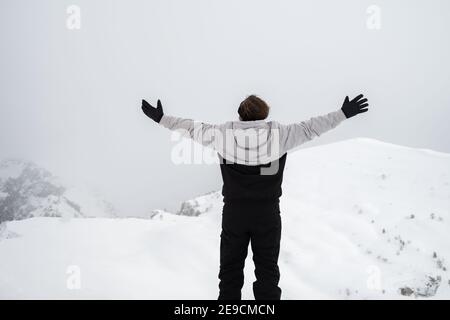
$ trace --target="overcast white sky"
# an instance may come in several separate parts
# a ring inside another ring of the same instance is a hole
[[[17,157],[32,160],[73,183],[85,183],[101,192],[124,214],[138,214],[156,207],[178,208],[180,201],[219,188],[221,184],[219,167],[212,165],[174,165],[170,158],[170,133],[145,117],[140,110],[140,100],[145,97],[151,103],[161,98],[165,113],[215,123],[236,119],[238,103],[248,94],[257,93],[272,106],[270,119],[286,123],[301,120],[340,108],[345,95],[366,94],[371,105],[370,112],[347,122],[305,147],[361,136],[370,137],[398,144],[450,152],[450,61],[450,2],[445,0],[419,1],[344,1],[180,0],[122,1],[0,0],[0,158]],[[371,30],[366,27],[367,7],[377,4],[381,10],[381,30]],[[81,10],[81,30],[69,30],[66,26],[68,5],[78,5]]]

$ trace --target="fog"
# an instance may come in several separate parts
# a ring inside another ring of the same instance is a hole
[[[221,187],[220,169],[215,165],[175,165],[171,160],[171,133],[145,117],[140,109],[141,98],[153,103],[160,97],[166,114],[217,123],[236,119],[238,103],[249,94],[257,94],[271,105],[270,119],[285,123],[302,120],[340,108],[345,95],[366,94],[371,110],[363,116],[353,118],[305,147],[363,136],[403,145],[450,152],[450,107],[450,43],[450,1],[432,1],[293,1],[181,0],[123,1],[1,0],[0,5],[0,159],[8,157],[21,158],[33,161],[73,184],[84,184],[101,193],[124,215],[136,215],[155,208],[177,209],[181,201]],[[67,7],[77,5],[81,11],[80,29],[67,28]],[[380,10],[380,30],[367,27],[369,5],[377,5]]]

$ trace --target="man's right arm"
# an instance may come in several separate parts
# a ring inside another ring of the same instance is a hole
[[[223,125],[214,125],[197,121],[190,119],[171,116],[164,114],[160,100],[158,100],[157,107],[156,109],[144,100],[142,100],[142,110],[147,116],[164,127],[172,131],[178,131],[184,136],[190,138],[206,147],[210,147],[217,150],[217,144],[223,141],[220,139],[223,134]]]

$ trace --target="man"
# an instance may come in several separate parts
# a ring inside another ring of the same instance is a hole
[[[369,110],[367,101],[362,94],[351,100],[347,95],[341,108],[336,111],[301,122],[285,125],[272,121],[265,121],[269,113],[269,107],[265,101],[254,95],[247,97],[240,105],[238,111],[240,121],[233,121],[218,125],[212,125],[191,120],[165,115],[159,99],[155,108],[142,99],[142,110],[149,117],[161,125],[171,130],[181,130],[189,137],[205,146],[213,148],[219,154],[223,185],[222,193],[224,198],[220,252],[219,299],[241,299],[241,291],[244,281],[243,271],[249,243],[252,248],[256,280],[253,284],[254,295],[256,300],[281,299],[281,290],[278,286],[280,275],[278,265],[281,231],[281,222],[279,206],[279,198],[282,193],[281,187],[287,152],[333,128],[346,119]]]

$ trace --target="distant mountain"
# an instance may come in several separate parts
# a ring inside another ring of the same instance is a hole
[[[48,171],[30,162],[14,159],[8,159],[0,161],[0,223],[4,221],[19,220],[32,217],[72,217],[111,216],[115,215],[112,206],[105,201],[101,199],[91,195],[86,191],[74,188],[69,188],[65,186],[55,177]]]
[[[212,210],[220,210],[222,204],[223,198],[220,192],[210,192],[210,193],[197,197],[193,199],[182,202],[180,210],[176,214],[180,215],[189,216],[198,216]]]
[[[280,260],[282,299],[450,299],[450,154],[395,145],[374,140],[360,138],[299,150],[287,156],[281,202],[282,232]],[[37,218],[8,222],[0,230],[0,261],[8,261],[0,264],[0,298],[50,298],[187,299],[217,299],[222,197],[218,191],[184,202],[176,214],[161,210],[150,211],[146,219],[127,218],[119,219],[69,219]],[[253,264],[251,246],[245,268],[246,283],[243,290],[243,298],[252,299]],[[64,277],[70,268],[79,268],[82,277],[80,290],[67,290]],[[43,194],[58,194],[58,186],[51,184]],[[83,201],[75,201],[83,213]],[[25,182],[19,190],[28,190]]]

